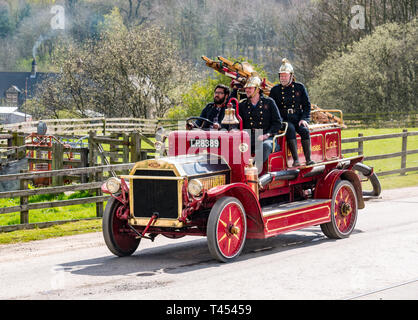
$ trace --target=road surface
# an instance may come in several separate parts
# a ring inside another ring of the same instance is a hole
[[[160,236],[153,243],[144,239],[133,256],[121,258],[112,255],[105,245],[101,233],[95,233],[0,246],[0,299],[174,299],[221,299],[309,299],[418,299],[418,187],[384,191],[381,198],[367,201],[365,209],[359,211],[359,216],[355,230],[348,239],[330,240],[323,235],[319,227],[313,227],[264,240],[249,240],[239,258],[233,263],[221,264],[210,257],[205,237],[189,237],[173,240]]]

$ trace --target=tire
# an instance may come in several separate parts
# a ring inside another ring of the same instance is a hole
[[[207,226],[207,237],[209,250],[213,258],[221,262],[228,262],[238,257],[244,247],[247,230],[247,223],[245,211],[240,201],[233,197],[225,197],[218,200],[212,208],[209,215]]]
[[[348,180],[339,180],[334,187],[331,204],[331,220],[329,223],[321,224],[321,230],[328,238],[337,239],[347,238],[353,231],[357,220],[358,212],[358,201],[354,187]]]
[[[123,204],[112,197],[107,203],[103,216],[102,225],[102,230],[105,242],[110,251],[114,254],[120,257],[128,256],[134,253],[140,243],[140,239],[137,239],[130,233],[119,232],[121,228],[124,227],[128,228],[126,220],[122,220],[118,218],[116,214],[117,210]]]
[[[360,173],[360,180],[363,181],[362,176],[368,180],[369,180],[372,186],[373,190],[369,190],[365,191],[362,192],[363,196],[371,196],[376,197],[380,195],[381,191],[381,185],[379,180],[377,176],[374,172],[372,174],[372,169],[368,166],[362,163],[356,163],[352,168]]]

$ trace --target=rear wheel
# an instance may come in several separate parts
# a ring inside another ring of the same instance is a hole
[[[140,239],[136,239],[134,234],[130,232],[127,224],[127,220],[120,219],[118,215],[123,208],[123,204],[117,200],[112,197],[107,203],[103,216],[102,225],[103,234],[105,242],[110,251],[114,254],[121,257],[124,256],[128,256],[135,252],[140,242]]]
[[[218,200],[212,208],[209,217],[207,227],[207,235],[209,251],[214,258],[222,262],[228,262],[239,256],[244,246],[245,240],[246,238],[247,226],[245,211],[240,201],[233,197],[226,197]]]
[[[349,181],[341,180],[334,187],[331,205],[331,221],[321,225],[321,229],[326,236],[332,239],[340,239],[348,237],[354,229],[356,223],[358,212],[358,202],[355,190],[353,186]]]

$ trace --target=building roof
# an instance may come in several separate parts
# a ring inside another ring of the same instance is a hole
[[[14,86],[24,94],[26,87],[26,81],[27,79],[28,98],[33,97],[36,86],[36,84],[40,83],[50,75],[54,76],[54,73],[49,73],[37,72],[35,77],[31,79],[31,72],[0,72],[0,98],[5,96],[5,91]]]
[[[2,106],[0,106],[0,112],[1,114],[6,113],[12,113],[17,111],[18,109],[18,107]]]

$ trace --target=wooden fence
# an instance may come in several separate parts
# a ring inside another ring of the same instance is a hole
[[[10,181],[19,180],[21,188],[16,191],[12,191],[0,192],[0,198],[14,198],[18,197],[20,200],[20,205],[0,208],[0,214],[20,212],[20,224],[8,226],[0,226],[0,232],[39,227],[45,227],[50,225],[63,223],[69,221],[52,221],[40,223],[29,223],[29,211],[36,209],[60,207],[90,203],[96,203],[96,217],[101,217],[103,213],[103,202],[107,200],[109,196],[103,196],[100,187],[103,182],[112,170],[121,173],[127,173],[134,166],[134,161],[123,164],[97,165],[94,153],[91,159],[93,166],[82,168],[65,169],[40,172],[31,172],[7,175],[0,175],[0,181]],[[380,135],[364,137],[361,133],[358,137],[342,139],[342,143],[357,143],[357,147],[349,149],[342,149],[343,154],[353,153],[364,154],[364,141],[398,138],[402,138],[402,151],[394,153],[369,156],[364,158],[365,161],[401,157],[400,168],[398,169],[378,173],[379,176],[399,173],[403,175],[407,172],[414,171],[418,171],[418,167],[407,167],[407,155],[417,154],[418,150],[408,150],[407,145],[409,136],[417,136],[418,132],[409,132],[405,130],[401,133]],[[29,203],[29,197],[34,195],[47,194],[56,194],[71,191],[78,191],[80,190],[91,190],[96,194],[91,197],[67,200],[62,200],[49,202]],[[40,178],[53,178],[62,180],[65,176],[74,176],[79,174],[81,183],[68,185],[62,185],[37,189],[27,189],[28,181]],[[95,136],[92,132],[90,138],[94,141],[104,143],[120,143],[122,140],[122,155],[124,161],[128,159],[126,155],[127,153],[128,140],[122,139]],[[133,138],[133,143],[129,143],[129,148],[137,150],[138,146],[139,136]],[[108,157],[117,156],[110,151],[96,156]],[[88,179],[82,179],[83,176],[88,176]]]
[[[96,203],[96,217],[101,217],[103,214],[103,203],[110,197],[102,195],[101,187],[106,173],[113,170],[128,173],[135,163],[129,163],[125,164],[120,164],[81,168],[56,170],[41,172],[30,172],[7,175],[0,175],[0,181],[7,181],[20,180],[21,190],[13,191],[0,192],[0,198],[12,198],[19,197],[20,201],[20,205],[0,208],[0,214],[4,214],[16,212],[20,212],[20,225],[0,226],[0,232],[39,227],[45,227],[50,225],[63,223],[69,221],[53,221],[38,223],[29,223],[29,210],[69,206],[90,203]],[[90,175],[93,179],[86,183],[75,184],[35,189],[28,189],[28,181],[43,178],[61,177],[69,175],[86,175]],[[61,200],[49,202],[29,203],[29,197],[34,195],[57,194],[70,191],[78,191],[81,190],[93,190],[96,196],[66,200]]]
[[[408,137],[418,135],[418,131],[410,132],[405,128],[402,133],[389,134],[370,136],[365,136],[361,133],[358,134],[358,137],[352,138],[346,138],[342,139],[342,143],[350,143],[357,142],[358,144],[357,148],[347,149],[343,149],[342,152],[344,154],[352,153],[356,153],[360,155],[364,155],[364,142],[366,141],[381,140],[395,138],[402,138],[402,147],[400,152],[386,154],[367,156],[364,157],[363,161],[368,161],[386,159],[400,157],[400,168],[393,170],[380,172],[376,172],[377,176],[382,176],[400,173],[401,175],[405,175],[406,172],[414,171],[418,171],[418,167],[406,167],[407,163],[407,155],[418,154],[418,149],[408,150],[407,146],[408,142]]]
[[[396,128],[414,127],[418,126],[418,113],[410,112],[381,112],[377,113],[363,113],[357,114],[344,113],[344,123],[347,127],[352,128],[366,128],[370,127],[379,128],[387,127]]]
[[[0,168],[5,165],[13,161],[21,159],[25,157],[24,138],[16,132],[10,132],[8,133],[0,133]]]
[[[0,126],[0,131],[8,131],[28,133],[37,132],[37,127],[40,121],[44,122],[47,127],[47,134],[52,135],[86,135],[90,131],[100,132],[104,135],[113,132],[130,132],[137,131],[144,135],[154,135],[157,128],[161,126],[169,130],[178,129],[178,123],[176,120],[156,119],[126,118],[109,118],[99,117],[97,118],[73,119],[49,119],[45,120],[24,122],[4,125]]]

